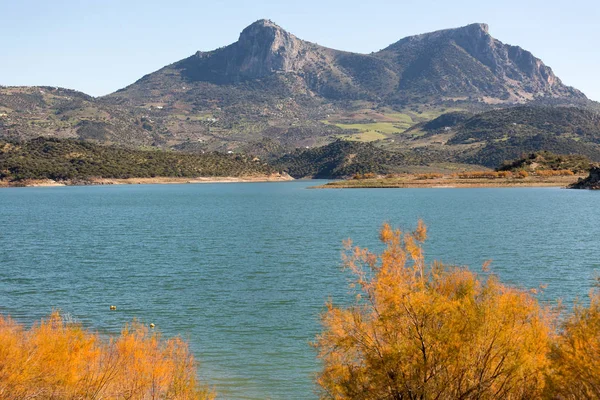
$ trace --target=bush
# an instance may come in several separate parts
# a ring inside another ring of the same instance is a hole
[[[125,327],[119,337],[105,341],[96,334],[88,332],[79,325],[67,322],[55,311],[49,318],[27,330],[11,319],[0,316],[0,398],[5,399],[21,399],[28,398],[51,399],[209,399],[214,397],[207,388],[197,383],[195,362],[185,342],[178,338],[166,340],[156,333],[152,333],[145,327],[135,322]]]
[[[496,179],[501,178],[505,179],[510,178],[514,175],[509,171],[469,171],[465,172],[459,173],[455,176],[461,179]]]
[[[536,170],[535,173],[537,176],[544,177],[565,176],[573,176],[574,172],[570,170]]]
[[[356,303],[346,309],[329,303],[322,317],[323,331],[314,343],[324,367],[317,378],[324,397],[339,399],[459,399],[514,399],[539,398],[543,392],[549,359],[551,331],[548,314],[530,293],[503,285],[493,275],[483,277],[464,268],[446,266],[439,263],[426,266],[421,246],[426,236],[426,227],[421,222],[415,232],[403,233],[384,224],[380,236],[387,248],[379,255],[365,249],[355,248],[346,256],[344,264],[354,276],[354,285],[357,289]]]
[[[420,180],[428,180],[439,179],[443,178],[443,174],[433,173],[425,173],[421,174],[417,174],[415,177],[415,179]]]
[[[377,175],[369,172],[370,173],[357,173],[353,175],[353,179],[357,180],[366,179],[373,179],[377,177]]]
[[[593,290],[589,307],[576,306],[573,313],[564,323],[562,333],[555,344],[551,355],[554,367],[550,376],[550,384],[547,390],[548,398],[573,399],[600,399],[600,294]]]

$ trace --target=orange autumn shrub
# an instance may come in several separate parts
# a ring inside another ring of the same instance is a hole
[[[435,173],[422,173],[424,174],[419,174],[415,175],[415,179],[420,180],[439,179],[443,178],[443,174]]]
[[[589,306],[576,305],[573,312],[565,321],[563,325],[563,331],[554,345],[551,356],[552,360],[552,368],[549,377],[550,384],[547,397],[553,399],[600,399],[600,293],[596,290],[591,293]]]
[[[352,179],[358,180],[365,179],[373,179],[377,177],[378,176],[374,173],[368,172],[370,173],[358,173],[354,174]]]
[[[512,172],[508,171],[497,171],[496,173],[499,179],[500,178],[511,178],[512,176]]]
[[[523,170],[519,170],[515,175],[516,178],[521,179],[527,178],[529,175],[529,173],[527,171]]]
[[[564,176],[572,176],[574,175],[573,171],[569,170],[536,170],[535,173],[538,176],[543,177]]]
[[[468,171],[462,172],[457,174],[456,177],[460,179],[488,179],[509,178],[514,175],[509,171]]]
[[[384,224],[379,237],[386,247],[380,255],[361,248],[350,249],[343,262],[354,278],[352,286],[356,289],[356,302],[348,307],[339,307],[330,302],[322,317],[323,329],[314,343],[324,367],[316,378],[323,398],[340,399],[527,399],[540,398],[544,389],[552,332],[549,314],[529,292],[505,286],[493,275],[485,277],[463,268],[446,266],[440,263],[426,264],[421,245],[426,237],[426,228],[420,221],[417,230],[404,233]]]
[[[0,317],[0,398],[5,399],[190,399],[209,399],[214,397],[208,389],[197,382],[195,361],[185,342],[177,338],[167,340],[138,323],[134,323],[124,328],[120,336],[112,339],[103,339],[78,325],[66,322],[57,311],[28,330],[8,317]]]

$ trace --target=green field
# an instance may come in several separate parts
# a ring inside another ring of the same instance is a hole
[[[411,127],[418,123],[433,119],[445,112],[454,111],[454,109],[432,109],[418,112],[414,111],[392,112],[376,112],[373,110],[364,110],[348,115],[339,115],[330,120],[320,121],[326,124],[332,125],[342,129],[355,132],[336,136],[339,138],[346,140],[369,142],[393,137],[395,135],[401,134]],[[360,121],[370,120],[373,122],[360,123]],[[347,121],[353,119],[358,122]]]
[[[346,140],[368,142],[379,140],[387,138],[387,136],[381,133],[374,131],[366,131],[361,133],[344,135],[339,135],[338,138]]]

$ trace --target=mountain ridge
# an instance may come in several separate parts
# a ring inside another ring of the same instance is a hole
[[[552,70],[530,52],[519,47],[505,44],[491,36],[487,24],[479,23],[406,37],[377,52],[366,54],[332,49],[300,39],[270,20],[261,19],[243,29],[237,42],[212,51],[200,51],[153,73],[166,72],[170,75],[180,76],[182,82],[205,82],[219,85],[234,84],[247,80],[267,78],[277,74],[290,74],[299,79],[294,87],[304,93],[334,101],[347,98],[375,101],[387,104],[402,103],[420,96],[431,97],[464,98],[474,101],[501,103],[527,102],[539,98],[587,99],[583,93],[562,83]],[[118,92],[121,97],[131,87],[139,84],[143,85],[150,74]]]
[[[428,136],[413,138],[407,128],[432,120],[444,113],[464,111],[476,113],[519,104],[542,105],[572,105],[600,109],[599,105],[590,101],[578,90],[564,85],[545,64],[531,53],[516,46],[506,45],[489,35],[489,25],[480,23],[405,37],[377,52],[366,54],[337,50],[303,40],[269,20],[263,19],[244,27],[235,43],[210,51],[200,51],[144,76],[130,85],[112,94],[97,98],[53,88],[0,88],[0,136],[15,140],[27,140],[39,136],[83,139],[98,143],[134,147],[153,147],[194,152],[210,151],[233,152],[258,151],[262,157],[276,158],[295,149],[317,148],[339,140],[375,141],[382,146],[403,150],[399,146],[436,148],[436,142],[446,143],[445,132],[428,141]],[[467,149],[472,143],[460,142],[457,135],[451,145]],[[417,158],[429,161],[420,152]]]

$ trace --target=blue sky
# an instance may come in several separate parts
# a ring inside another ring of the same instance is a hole
[[[597,46],[600,36],[600,2],[591,0],[556,1],[516,0],[494,1],[387,1],[381,0],[359,1],[325,1],[305,0],[293,2],[266,0],[243,1],[65,0],[0,0],[0,85],[47,85],[71,88],[96,96],[108,94],[133,82],[145,74],[190,55],[199,50],[210,50],[234,42],[243,28],[258,19],[269,18],[300,38],[338,49],[366,53],[381,49],[405,36],[477,22],[489,23],[492,36],[506,43],[518,45],[530,51],[549,65],[566,84],[577,87],[593,99],[600,100],[600,53]]]

